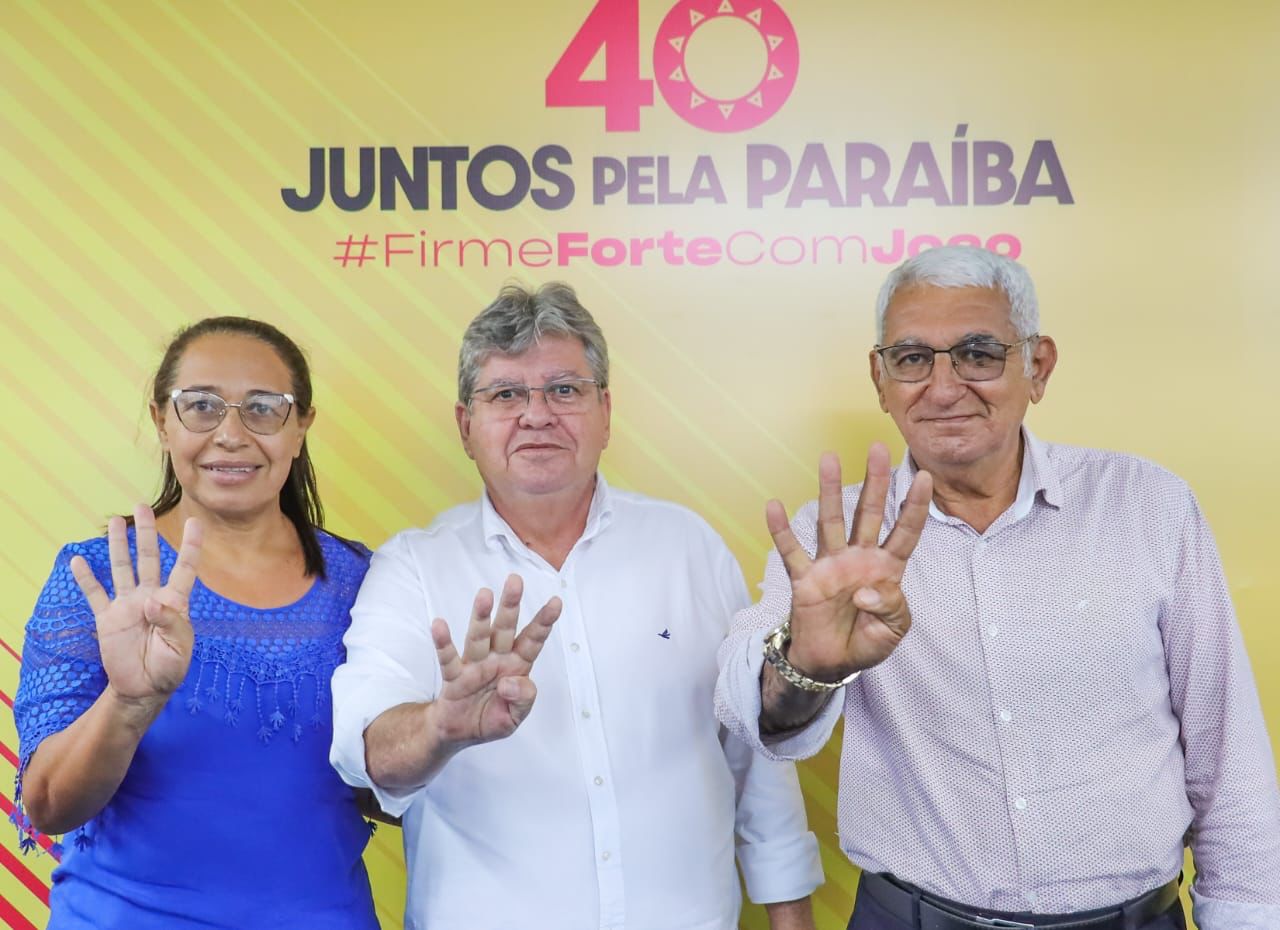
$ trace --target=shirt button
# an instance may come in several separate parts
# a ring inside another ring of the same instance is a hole
[[[988,626],[987,631],[988,635],[993,638],[997,637],[999,633],[999,629],[996,624],[992,624]]]
[[[1012,717],[1011,713],[1007,710],[1001,710],[999,714],[999,719],[1003,722],[1007,723],[1011,721]]]
[[[585,719],[589,719],[591,716],[591,712],[587,709],[583,709],[581,712],[581,716]]]
[[[596,776],[593,780],[596,785],[599,786],[603,785],[604,779],[600,776]]]
[[[601,855],[601,859],[604,861],[609,861],[611,854],[609,851],[604,851]]]
[[[1034,907],[1037,902],[1037,895],[1032,891],[1028,891],[1024,893],[1024,898],[1029,906]]]
[[[570,648],[572,652],[578,652],[580,648],[579,644],[575,642],[570,643]]]
[[[560,586],[562,590],[568,589],[568,584],[567,580],[562,578],[560,581]]]
[[[1020,811],[1027,809],[1028,801],[1023,797],[1019,797],[1014,800],[1014,808]]]

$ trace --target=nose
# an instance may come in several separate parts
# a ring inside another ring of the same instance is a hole
[[[239,408],[229,408],[214,431],[214,443],[221,448],[230,449],[240,448],[249,443],[247,431],[239,414]]]
[[[934,402],[941,406],[947,406],[957,401],[967,390],[966,383],[957,374],[950,356],[940,353],[935,358],[935,362],[929,377],[926,381],[926,391]]]
[[[555,421],[557,415],[551,410],[544,391],[531,388],[527,405],[520,419],[521,425],[535,428],[546,426]]]

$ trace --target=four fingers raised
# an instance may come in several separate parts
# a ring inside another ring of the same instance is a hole
[[[918,472],[884,543],[878,542],[885,523],[885,508],[892,482],[890,455],[886,445],[876,442],[868,449],[866,473],[846,538],[844,515],[844,489],[841,484],[839,461],[834,454],[824,453],[819,464],[819,494],[817,503],[816,554],[811,557],[788,524],[785,508],[776,500],[766,504],[766,523],[793,586],[806,585],[806,595],[819,595],[808,605],[805,624],[815,623],[814,630],[829,627],[825,634],[842,633],[849,642],[864,622],[874,618],[901,638],[911,625],[911,614],[901,587],[903,571],[920,538],[926,524],[934,484],[928,472]],[[810,586],[807,579],[815,572],[817,580]]]
[[[557,597],[550,598],[520,633],[515,635],[524,583],[519,575],[512,574],[506,580],[492,625],[488,617],[493,606],[492,592],[482,588],[477,594],[462,653],[457,652],[446,620],[438,618],[431,624],[431,633],[445,682],[456,680],[466,666],[482,662],[488,657],[515,653],[530,667],[538,656],[562,610],[562,601]]]
[[[155,516],[150,507],[139,503],[134,510],[135,545],[137,556],[136,576],[128,542],[128,524],[122,516],[109,518],[107,529],[109,562],[115,598],[128,595],[139,587],[161,590],[149,596],[142,611],[149,621],[158,618],[164,608],[185,616],[197,573],[202,545],[202,526],[196,518],[190,518],[186,521],[176,561],[166,584],[161,588],[161,560]],[[109,606],[112,600],[84,558],[77,555],[71,559],[70,571],[95,614],[99,614]]]
[[[513,574],[506,578],[491,625],[489,615],[494,606],[492,593],[484,588],[477,594],[462,653],[456,650],[447,621],[436,618],[430,629],[446,690],[441,696],[464,701],[476,698],[491,688],[507,703],[510,719],[517,727],[529,713],[536,696],[536,686],[527,674],[541,651],[562,608],[560,598],[552,597],[537,613],[520,633],[515,635],[524,583],[519,575]],[[514,655],[523,661],[512,664],[510,657]]]

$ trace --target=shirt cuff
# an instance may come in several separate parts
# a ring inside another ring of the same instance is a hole
[[[1200,930],[1272,930],[1280,926],[1280,906],[1272,904],[1224,901],[1205,897],[1197,893],[1194,883],[1190,890],[1193,903],[1193,918]]]
[[[368,726],[387,710],[405,703],[424,703],[427,699],[420,689],[407,682],[402,682],[342,675],[343,668],[339,667],[333,679],[334,703],[334,737],[330,754],[330,763],[344,781],[351,786],[371,789],[382,811],[391,816],[400,817],[410,807],[423,788],[389,789],[374,783],[366,770],[364,733]]]
[[[816,836],[811,832],[805,832],[782,840],[746,843],[738,846],[736,850],[748,895],[753,902],[760,905],[796,900],[810,895],[824,880]]]

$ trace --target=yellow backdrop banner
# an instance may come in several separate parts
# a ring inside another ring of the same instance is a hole
[[[834,0],[571,0],[553,3],[146,2],[4,0],[0,17],[0,337],[3,341],[0,512],[0,699],[13,700],[24,622],[60,544],[87,536],[157,488],[157,450],[145,412],[145,388],[168,334],[205,315],[246,314],[273,321],[309,349],[317,380],[313,448],[333,529],[373,544],[480,492],[453,425],[456,353],[463,327],[507,279],[570,281],[602,324],[614,351],[614,438],[604,464],[610,482],[682,502],[707,516],[756,578],[768,547],[762,503],[778,495],[792,508],[814,495],[818,452],[833,447],[855,473],[871,440],[901,446],[866,377],[874,295],[888,269],[923,247],[964,241],[1017,257],[1031,269],[1063,360],[1030,425],[1047,440],[1124,449],[1154,459],[1190,480],[1216,532],[1274,736],[1280,729],[1275,543],[1280,507],[1270,476],[1277,467],[1275,257],[1280,242],[1279,121],[1271,117],[1280,76],[1280,6],[1270,2],[1041,4],[926,0],[908,6]],[[828,879],[814,898],[821,929],[843,928],[857,881],[834,836],[838,744],[800,768]],[[0,926],[43,926],[52,856],[19,856],[13,831],[0,842]],[[367,852],[384,928],[400,927],[404,877],[397,830],[382,829]],[[0,775],[13,776],[17,739],[7,714],[0,721]],[[747,909],[744,927],[764,927],[759,910]]]

